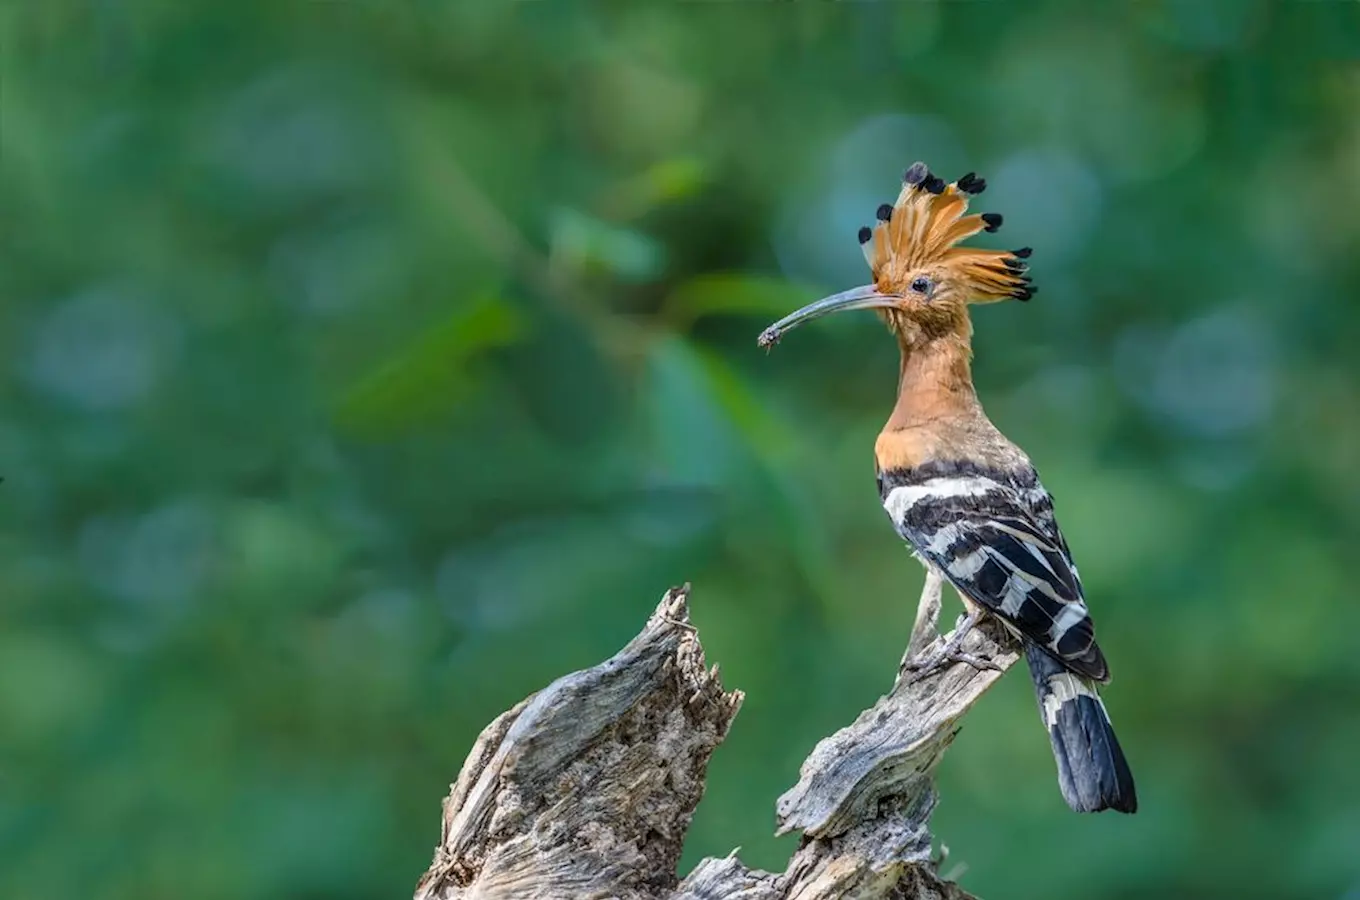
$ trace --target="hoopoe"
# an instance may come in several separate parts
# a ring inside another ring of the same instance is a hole
[[[874,282],[821,299],[780,320],[762,333],[758,343],[768,348],[799,323],[842,310],[874,309],[897,339],[901,356],[897,402],[874,447],[881,501],[897,531],[933,575],[953,585],[967,613],[949,644],[908,664],[925,675],[952,661],[987,666],[960,651],[962,637],[985,615],[994,615],[1022,642],[1056,761],[1062,796],[1075,811],[1136,811],[1135,784],[1096,687],[1109,681],[1109,668],[1096,640],[1078,572],[1054,515],[1054,504],[1026,454],[994,427],[980,404],[971,378],[971,324],[967,304],[1029,299],[1037,292],[1026,273],[1030,247],[1006,252],[955,245],[981,231],[996,232],[1003,218],[995,213],[966,215],[969,197],[983,192],[987,182],[971,173],[948,185],[919,161],[906,170],[897,202],[878,207],[875,226],[860,228],[859,236]]]

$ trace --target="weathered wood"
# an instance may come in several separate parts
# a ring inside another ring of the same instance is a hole
[[[608,662],[562,678],[503,714],[482,731],[445,801],[441,834],[432,865],[417,885],[415,900],[518,900],[530,898],[649,900],[833,900],[868,898],[964,900],[970,895],[936,875],[931,855],[930,815],[936,802],[932,771],[959,728],[960,717],[1018,658],[983,627],[973,629],[962,649],[995,662],[1001,671],[977,670],[960,662],[923,678],[901,670],[892,690],[847,727],[820,742],[802,766],[799,781],[776,804],[780,834],[798,829],[806,837],[782,875],[747,869],[735,856],[704,860],[679,884],[676,869],[686,831],[703,791],[708,759],[725,736],[742,702],[742,692],[722,690],[716,666],[708,669],[696,630],[689,623],[687,586],[668,591],[640,634]],[[928,578],[910,645],[917,654],[937,640],[940,582]]]

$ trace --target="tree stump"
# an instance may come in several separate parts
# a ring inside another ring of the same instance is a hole
[[[686,831],[703,792],[709,757],[724,739],[744,696],[722,688],[717,665],[708,669],[697,632],[689,622],[689,585],[668,591],[640,633],[611,660],[561,678],[499,716],[479,736],[444,802],[441,833],[432,864],[416,887],[415,900],[592,900],[835,900],[869,898],[964,900],[971,895],[936,874],[928,822],[936,801],[933,770],[959,728],[962,715],[1019,657],[1004,637],[981,625],[966,636],[964,651],[993,660],[999,670],[979,670],[959,662],[923,678],[901,669],[891,690],[845,728],[819,742],[802,766],[798,782],[776,803],[778,833],[800,831],[805,837],[782,875],[749,869],[734,856],[705,859],[682,881],[676,871]],[[938,642],[939,580],[928,577],[908,654]]]

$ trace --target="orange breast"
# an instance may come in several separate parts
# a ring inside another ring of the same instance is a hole
[[[875,447],[875,457],[879,470],[884,471],[899,469],[910,469],[936,458],[937,441],[931,432],[923,428],[906,428],[898,430],[885,430],[878,436]]]

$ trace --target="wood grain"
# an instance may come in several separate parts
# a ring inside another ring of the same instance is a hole
[[[444,803],[441,832],[432,864],[416,886],[415,900],[592,900],[841,900],[863,898],[964,900],[971,896],[935,874],[929,818],[936,802],[932,771],[957,732],[962,715],[1003,673],[956,664],[922,680],[899,675],[890,691],[846,728],[818,743],[803,765],[798,782],[776,803],[779,832],[802,831],[805,839],[782,874],[750,870],[735,856],[704,860],[681,881],[676,869],[690,820],[702,796],[708,761],[728,732],[744,695],[722,689],[717,667],[708,668],[697,632],[689,622],[688,585],[668,591],[640,633],[615,656],[595,667],[564,676],[499,716],[479,735]],[[963,648],[1007,668],[1018,658],[1012,648],[1000,646],[985,627],[970,634]],[[927,583],[911,649],[929,645],[938,613],[938,586]]]

